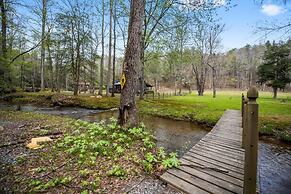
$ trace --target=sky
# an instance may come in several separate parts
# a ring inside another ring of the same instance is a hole
[[[262,4],[260,0],[257,1],[253,0],[232,0],[231,3],[232,5],[236,5],[229,10],[221,9],[218,12],[220,18],[221,16],[221,22],[226,24],[225,30],[221,35],[223,47],[223,50],[228,50],[232,48],[239,48],[244,46],[247,44],[256,44],[263,43],[267,40],[274,40],[278,41],[282,36],[282,34],[277,32],[270,35],[265,39],[263,33],[255,33],[257,26],[263,23],[274,22],[280,22],[285,21],[289,16],[289,22],[291,15],[291,4],[290,0],[286,0],[286,4],[282,3],[284,0],[274,0],[272,1],[264,0]],[[223,2],[223,0],[217,0]]]

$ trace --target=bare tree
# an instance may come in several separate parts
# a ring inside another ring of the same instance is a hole
[[[107,81],[106,92],[106,96],[109,96],[109,88],[111,84],[110,85],[111,81],[110,83],[111,75],[111,67],[112,63],[111,65],[112,49],[112,26],[113,10],[113,0],[110,0],[110,6],[109,10],[110,14],[109,25],[109,44],[108,65]]]
[[[46,19],[47,17],[47,0],[42,0],[42,11],[41,9],[42,16],[42,20],[41,35],[41,39],[44,40],[45,38]],[[42,41],[41,44],[41,90],[44,90],[44,71],[45,55],[45,41]]]
[[[99,86],[98,95],[102,95],[103,87],[103,75],[104,71],[103,73],[104,63],[104,25],[105,9],[104,0],[102,0],[102,20],[101,29],[102,27],[101,32],[101,45],[102,49],[101,54],[100,71],[100,75]]]
[[[112,72],[112,92],[111,96],[114,97],[114,92],[115,76],[116,56],[116,22],[117,18],[116,13],[117,15],[116,6],[116,0],[112,0],[114,1],[114,6],[113,23],[113,58],[112,67],[113,65]]]
[[[223,32],[225,25],[215,24],[211,26],[210,25],[208,32],[208,42],[206,46],[207,46],[209,51],[208,56],[207,65],[211,68],[212,72],[212,80],[213,98],[217,97],[216,96],[216,84],[217,80],[216,79],[216,70],[217,72],[216,65],[217,67],[218,60],[216,60],[215,53],[216,50],[219,46],[220,42],[219,37],[222,32]]]
[[[207,63],[206,59],[207,47],[206,48],[207,42],[207,34],[206,27],[203,23],[198,23],[197,25],[197,29],[194,31],[193,36],[193,41],[195,46],[195,50],[194,48],[192,49],[193,59],[192,65],[193,71],[195,77],[197,90],[199,96],[203,96],[205,85],[207,73]],[[194,57],[195,58],[197,59],[195,61]]]

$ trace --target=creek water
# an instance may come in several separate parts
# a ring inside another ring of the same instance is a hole
[[[275,143],[267,141],[259,141],[259,157],[258,159],[259,163],[258,168],[260,193],[265,194],[270,194],[291,193],[291,146],[280,143]],[[199,126],[189,122],[149,116],[142,116],[140,119],[148,129],[153,130],[158,146],[162,146],[169,152],[176,151],[180,157],[190,148],[198,142],[208,131]],[[98,122],[102,120],[106,120],[112,117],[117,118],[117,111],[111,111],[91,110],[83,108],[73,107],[40,107],[32,105],[21,105],[21,111],[33,111],[48,114],[69,116],[70,117],[83,120],[90,122]],[[0,103],[0,110],[17,110],[17,105],[9,104]]]

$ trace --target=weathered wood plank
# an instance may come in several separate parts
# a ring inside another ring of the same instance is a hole
[[[203,190],[205,190],[211,193],[228,194],[233,193],[231,192],[226,190],[218,186],[200,178],[197,176],[196,175],[194,176],[183,171],[178,169],[171,169],[167,172],[178,177],[197,187],[203,188]]]
[[[243,174],[240,174],[242,173],[235,171],[237,170],[233,168],[223,164],[215,164],[208,162],[210,161],[201,160],[201,158],[197,158],[186,155],[184,155],[182,159],[185,159],[189,161],[190,162],[192,162],[203,165],[203,166],[208,167],[214,168],[219,171],[221,170],[226,172],[224,173],[235,178],[240,179],[238,180],[243,180]]]
[[[206,137],[202,139],[210,139],[219,141],[223,141],[224,143],[229,144],[232,146],[235,146],[240,147],[241,141],[239,140],[232,140],[224,138],[223,137],[212,134],[208,136],[204,136]]]
[[[217,140],[213,139],[203,139],[205,140],[201,140],[199,141],[203,141],[203,142],[217,145],[228,148],[242,152],[243,155],[244,151],[242,148],[229,144],[225,143],[222,141]]]
[[[171,169],[162,175],[161,179],[171,184],[181,190],[188,193],[243,193],[244,162],[244,149],[241,148],[242,135],[241,120],[241,115],[239,111],[233,110],[227,110],[210,132],[204,137],[183,156],[180,160],[182,165],[176,169]]]
[[[214,155],[218,155],[217,154],[223,157],[233,159],[236,161],[239,161],[242,165],[243,163],[243,156],[241,155],[236,155],[232,153],[221,150],[214,149],[210,147],[199,145],[197,145],[191,149],[190,150],[190,151],[195,152],[195,150],[202,151],[207,152],[214,153]]]
[[[230,165],[237,168],[243,169],[244,167],[244,166],[241,162],[239,163],[240,160],[231,159],[229,158],[223,157],[218,154],[216,154],[201,150],[201,151],[196,149],[192,151],[192,149],[188,152],[186,152],[190,155],[199,155],[203,157],[208,158],[208,160],[214,160],[218,162],[224,163],[225,164]]]
[[[194,166],[198,166],[195,169],[205,173],[213,176],[217,178],[219,178],[225,181],[234,185],[242,188],[243,186],[243,181],[239,179],[234,177],[228,172],[227,171],[226,173],[226,169],[220,169],[225,171],[216,171],[209,168],[215,168],[216,166],[208,164],[205,164],[208,166],[206,166],[201,163],[195,163],[200,161],[193,162],[195,161],[190,161],[186,159],[182,158],[179,160],[181,161],[181,165],[192,165],[192,168],[194,168]]]
[[[231,155],[236,156],[242,157],[243,160],[243,154],[244,155],[243,153],[233,149],[225,148],[227,147],[222,148],[216,145],[215,145],[208,143],[207,144],[202,142],[199,142],[199,147],[204,147],[206,149],[210,149],[220,151],[218,152],[223,152]],[[197,143],[196,145],[198,145]]]
[[[193,168],[186,166],[182,166],[178,168],[183,171],[199,178],[206,181],[211,183],[228,191],[236,193],[241,193],[242,191],[242,187],[237,186],[222,179],[216,177],[207,173],[205,173],[202,171],[197,170]]]
[[[175,187],[183,191],[184,192],[191,194],[208,194],[210,193],[206,191],[201,189],[201,188],[195,186],[186,181],[183,180],[167,172],[160,177],[160,179],[165,181],[169,183]]]

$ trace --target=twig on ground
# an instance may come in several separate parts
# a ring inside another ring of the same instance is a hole
[[[125,193],[129,193],[131,191],[139,185],[145,180],[145,177],[143,178],[136,184],[127,190]]]
[[[18,140],[20,141],[12,142],[5,144],[0,145],[0,148],[2,148],[16,145],[25,143],[27,141],[23,140]]]
[[[66,165],[71,161],[74,159],[72,158],[68,160],[61,165],[56,168],[55,168],[51,171],[37,177],[34,178],[36,179],[42,178],[49,175],[59,169]]]

